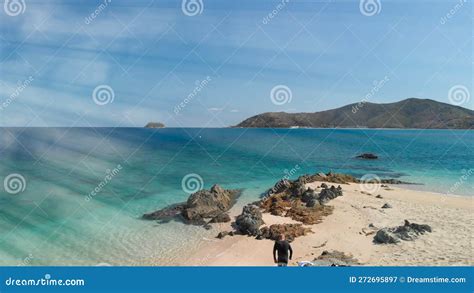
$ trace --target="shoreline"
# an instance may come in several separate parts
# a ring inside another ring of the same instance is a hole
[[[359,183],[340,184],[345,194],[329,202],[328,206],[334,206],[334,212],[317,225],[304,225],[311,228],[313,233],[296,238],[292,243],[295,255],[289,265],[294,266],[300,261],[312,261],[324,251],[340,251],[357,259],[362,265],[375,266],[440,266],[444,265],[455,266],[469,266],[474,264],[472,253],[472,240],[474,229],[472,225],[474,216],[474,199],[460,195],[446,195],[433,192],[412,190],[389,184],[389,188],[378,187],[380,191],[370,194],[361,192]],[[208,239],[200,244],[186,256],[178,257],[172,265],[185,266],[274,266],[271,254],[273,245],[272,240],[257,240],[252,236],[236,235],[218,239]],[[433,232],[422,235],[414,241],[403,241],[397,244],[373,244],[374,232],[370,230],[369,223],[379,228],[402,225],[405,219],[415,223],[431,225]],[[298,223],[292,219],[263,213],[265,225],[289,223]],[[230,222],[214,225],[212,229],[216,234],[230,229]],[[237,204],[229,211],[232,218],[241,213],[242,204]],[[313,182],[305,185],[313,188],[323,182]],[[387,202],[393,207],[386,210],[380,207]],[[383,199],[375,198],[378,194],[382,195]],[[334,183],[324,182],[330,186]]]

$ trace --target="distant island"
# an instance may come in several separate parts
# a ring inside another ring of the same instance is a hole
[[[166,126],[162,123],[158,122],[150,122],[146,124],[145,127],[146,128],[163,128]]]
[[[243,121],[234,127],[248,128],[290,128],[294,127],[321,128],[406,128],[429,129],[474,129],[474,111],[461,107],[435,101],[428,99],[409,98],[395,103],[380,104],[365,102],[351,104],[335,109],[312,113],[300,113],[270,112],[257,115],[249,118]]]

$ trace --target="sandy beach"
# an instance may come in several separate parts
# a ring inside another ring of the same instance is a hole
[[[293,258],[289,265],[296,265],[300,261],[311,261],[325,251],[337,250],[353,256],[363,265],[374,266],[464,266],[473,265],[473,234],[474,203],[472,198],[459,196],[450,196],[429,192],[409,190],[401,186],[391,185],[384,187],[374,184],[374,193],[362,192],[359,183],[341,184],[344,195],[333,200],[327,204],[334,207],[334,212],[325,218],[322,223],[310,225],[313,233],[295,239],[291,244],[294,250]],[[274,266],[272,255],[273,240],[258,240],[253,237],[237,235],[218,239],[207,239],[189,256],[184,256],[174,265],[201,266]],[[403,224],[405,219],[411,222],[430,225],[434,231],[425,234],[413,241],[402,241],[397,244],[374,244],[373,239],[377,228],[398,226]],[[263,214],[265,225],[281,223],[298,223],[289,218]],[[230,223],[215,224],[212,231],[231,231]],[[241,212],[241,206],[234,206],[230,212],[232,218]],[[315,188],[323,182],[307,183],[307,187]],[[386,203],[393,208],[380,208]],[[376,228],[369,228],[370,223]],[[383,198],[376,198],[379,194]]]

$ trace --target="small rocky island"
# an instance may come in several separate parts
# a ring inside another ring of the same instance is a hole
[[[150,122],[146,124],[145,127],[146,128],[163,128],[166,126],[162,123],[158,122]]]

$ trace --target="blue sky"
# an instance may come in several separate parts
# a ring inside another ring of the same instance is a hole
[[[369,102],[392,102],[411,97],[429,98],[449,103],[448,93],[453,86],[463,85],[472,93],[472,1],[402,1],[374,0],[377,10],[374,15],[365,15],[359,1],[197,1],[199,10],[193,17],[182,5],[182,1],[74,1],[18,0],[22,13],[16,14],[6,8],[11,0],[3,0],[0,14],[0,126],[142,126],[149,121],[161,121],[170,126],[217,127],[233,125],[250,116],[267,111],[314,112],[358,102],[369,96]],[[270,92],[279,84],[291,89],[291,101],[280,105],[272,102]],[[94,89],[106,86],[113,91],[113,101],[109,98],[100,106],[93,98]],[[472,109],[474,101],[472,97],[461,106]],[[374,91],[374,82],[389,80]]]

